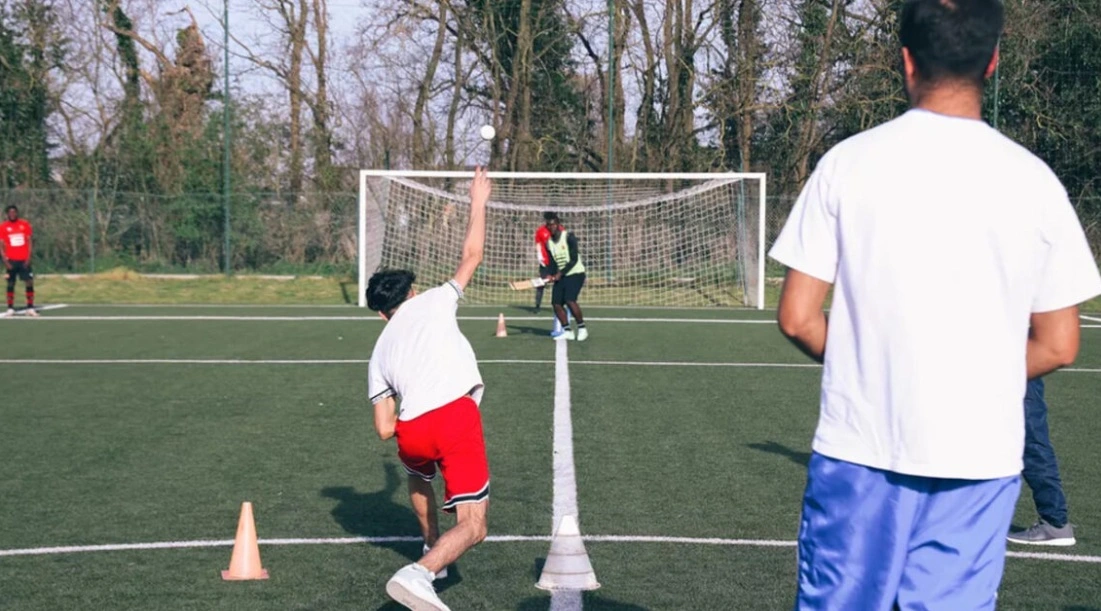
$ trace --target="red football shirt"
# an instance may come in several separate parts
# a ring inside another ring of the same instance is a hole
[[[551,237],[551,231],[544,225],[540,225],[535,234],[536,252],[539,265],[544,266],[549,266],[549,253],[546,248],[546,243]]]
[[[4,241],[5,255],[8,259],[18,261],[27,261],[31,255],[30,242],[33,231],[30,223],[21,218],[13,222],[7,220],[0,224],[0,239]]]

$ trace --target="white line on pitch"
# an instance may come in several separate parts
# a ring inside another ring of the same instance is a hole
[[[236,359],[0,359],[0,364],[26,364],[59,365],[67,364],[78,365],[129,365],[152,364],[179,365],[321,365],[344,364],[367,364],[368,360],[364,359],[332,360],[323,359],[315,360],[258,360]]]
[[[720,367],[743,368],[792,368],[801,369],[805,368],[820,369],[822,365],[814,363],[773,363],[751,362],[700,362],[678,361],[619,361],[597,360],[575,360],[570,363],[577,365],[637,366],[662,367]]]
[[[1101,323],[1101,318],[1095,317],[1094,316],[1080,315],[1080,319],[1093,322]]]
[[[189,549],[233,546],[234,539],[220,540],[193,540],[157,542],[26,548],[0,550],[0,557],[35,556],[120,551],[136,551],[170,549]],[[589,535],[582,538],[587,542],[602,543],[645,543],[768,548],[794,548],[797,542],[790,540],[710,538],[616,535]],[[422,543],[421,536],[381,536],[377,537],[304,538],[276,538],[259,540],[260,545],[342,545],[363,544]],[[1101,564],[1101,556],[1051,553],[1008,551],[1007,556],[1011,558],[1063,562]],[[525,535],[491,535],[485,540],[490,543],[549,542],[552,537]]]
[[[88,315],[61,315],[43,317],[32,319],[38,321],[127,322],[152,321],[179,321],[200,322],[223,321],[254,322],[345,322],[349,321],[380,322],[379,318],[371,316],[244,316],[222,315],[160,315],[138,316]],[[621,323],[650,323],[772,325],[776,324],[772,319],[722,319],[676,318],[596,317],[588,317],[588,322]],[[497,321],[495,316],[457,316],[458,321]],[[532,322],[546,321],[545,317],[527,316],[514,316],[506,318],[511,321]],[[1083,329],[1101,329],[1101,319],[1086,318],[1086,320],[1095,320],[1100,324],[1089,324],[1079,325]]]
[[[137,303],[133,304],[123,303],[83,303],[71,305],[75,308],[86,309],[224,309],[339,309],[356,311],[361,309],[348,304],[283,304],[211,303],[207,304],[189,303]],[[598,310],[672,312],[726,312],[730,313],[761,312],[775,312],[775,308],[760,310],[750,307],[694,306],[672,307],[668,306],[610,305],[594,305],[586,304],[586,309]],[[459,311],[474,310],[489,310],[506,311],[513,309],[528,310],[530,307],[517,304],[462,304]]]
[[[552,533],[564,516],[578,516],[577,488],[573,446],[569,370],[567,341],[555,341],[555,383],[553,425],[553,498]],[[583,607],[580,591],[560,591],[556,590],[552,592],[549,611],[580,611]]]
[[[39,318],[35,320],[64,321],[127,321],[194,321],[287,322],[352,321],[373,322],[382,322],[377,316],[249,316],[227,315],[146,315],[136,316],[114,315],[60,315]],[[775,324],[773,320],[750,319],[651,318],[616,317],[589,317],[587,321],[594,322],[623,323],[677,323],[700,324]],[[495,321],[499,319],[494,316],[457,316],[459,321]],[[528,316],[512,316],[506,320],[529,322],[547,321],[546,317]]]
[[[162,365],[361,365],[369,363],[367,359],[0,359],[0,364],[17,365],[138,365],[147,364]],[[576,360],[569,362],[578,366],[655,367],[726,368],[796,369],[821,369],[821,365],[813,363],[724,362]],[[555,364],[557,361],[536,359],[488,359],[477,361],[484,365],[538,365]],[[1070,373],[1101,373],[1101,368],[1072,368],[1058,370]]]
[[[0,364],[23,364],[60,365],[64,364],[83,365],[129,365],[152,364],[181,365],[346,365],[350,364],[361,365],[369,363],[368,359],[320,359],[316,360],[228,359],[0,359]],[[479,360],[479,364],[554,364],[553,360],[513,360],[509,359],[495,360]]]
[[[218,304],[214,303],[208,304],[185,303],[155,304],[150,303],[142,304],[134,304],[86,303],[81,304],[72,304],[75,309],[199,309],[256,309],[260,310],[269,309],[334,309],[355,310],[354,306],[335,304],[230,304]]]

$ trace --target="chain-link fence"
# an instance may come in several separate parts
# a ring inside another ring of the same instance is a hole
[[[39,272],[92,273],[120,267],[148,273],[223,273],[226,244],[223,198],[217,194],[193,194],[174,196],[63,190],[35,191],[0,191],[0,205],[14,204],[34,228],[34,263]],[[229,265],[234,273],[314,274],[352,276],[356,266],[356,193],[315,193],[306,195],[234,194],[230,200]],[[1085,197],[1074,202],[1095,255],[1101,260],[1101,197]],[[769,197],[766,221],[767,246],[773,244],[794,204],[795,194]],[[770,278],[782,277],[783,269],[769,259],[765,275]]]
[[[62,190],[0,190],[0,204],[18,206],[20,213],[34,228],[34,263],[40,272],[89,273],[122,267],[142,272],[220,273],[225,270],[225,251],[228,244],[230,271],[243,272],[353,274],[356,254],[356,195],[352,193],[316,193],[305,195],[233,194],[229,202],[229,233],[227,241],[223,197],[217,194],[186,194],[177,196]]]

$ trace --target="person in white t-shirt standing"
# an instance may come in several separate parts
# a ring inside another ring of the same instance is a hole
[[[1063,186],[1043,162],[981,121],[982,84],[995,70],[1004,18],[1001,0],[907,0],[900,11],[900,32],[905,83],[913,107],[902,116],[840,143],[824,156],[809,179],[770,255],[788,267],[778,314],[780,329],[803,351],[823,364],[819,420],[810,461],[799,535],[797,609],[993,609],[1004,566],[1006,536],[1020,489],[1024,435],[1022,402],[1026,381],[1073,362],[1079,341],[1077,305],[1101,292],[1101,277]],[[828,319],[822,308],[832,285],[833,297]]]
[[[389,270],[373,274],[366,289],[367,305],[388,322],[376,342],[369,363],[369,395],[374,407],[374,425],[381,440],[397,437],[399,458],[409,476],[410,499],[424,535],[425,553],[420,560],[401,569],[387,582],[386,591],[397,602],[417,611],[428,609],[444,611],[448,609],[435,592],[433,580],[445,577],[446,567],[485,538],[487,530],[486,516],[489,496],[489,473],[479,408],[484,388],[473,349],[457,325],[457,304],[483,257],[485,239],[485,210],[492,186],[484,169],[477,168],[470,190],[470,216],[459,266],[452,280],[418,295],[413,287],[415,276],[411,271]],[[432,483],[438,471],[443,475],[445,486],[443,511],[456,513],[457,525],[439,536],[436,501]]]

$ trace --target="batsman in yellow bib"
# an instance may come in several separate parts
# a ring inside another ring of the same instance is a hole
[[[554,283],[552,291],[552,302],[555,314],[561,324],[562,330],[551,334],[553,339],[585,341],[589,336],[577,301],[586,278],[584,265],[581,260],[576,236],[564,229],[556,212],[544,212],[545,226],[551,234],[545,245],[549,255],[549,275],[543,279]],[[577,324],[576,336],[571,327],[567,315],[567,306]]]

